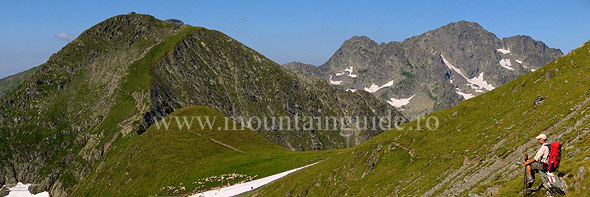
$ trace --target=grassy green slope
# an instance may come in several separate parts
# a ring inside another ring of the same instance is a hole
[[[201,128],[196,118],[190,130],[185,127],[179,128],[177,124],[171,124],[167,131],[163,126],[159,130],[156,125],[152,125],[144,134],[130,138],[122,138],[105,157],[103,161],[95,172],[89,176],[85,182],[74,189],[73,196],[118,196],[175,195],[191,193],[205,190],[223,185],[228,185],[228,181],[203,181],[204,178],[234,173],[259,178],[315,162],[332,151],[293,152],[274,144],[252,131],[247,129],[217,131],[216,128],[225,126],[224,115],[217,111],[208,107],[197,106],[180,109],[169,115],[166,120],[176,121],[175,117],[194,116],[209,117],[214,121],[212,129]],[[231,184],[247,179],[242,177],[230,181]],[[232,149],[216,142],[225,144],[237,149]],[[232,120],[228,125],[234,125]]]
[[[118,92],[118,97],[114,100],[115,105],[109,112],[102,123],[98,127],[97,131],[105,131],[107,137],[103,139],[103,143],[115,138],[121,130],[119,124],[130,119],[135,126],[141,123],[139,118],[134,118],[128,119],[131,117],[140,117],[132,115],[141,114],[144,107],[149,101],[144,95],[135,97],[132,93],[139,94],[147,94],[149,91],[150,71],[155,62],[161,58],[164,54],[168,52],[185,36],[200,28],[196,27],[185,26],[176,33],[169,36],[161,42],[150,49],[148,53],[142,58],[132,63],[129,67],[129,74],[124,78],[122,83]]]
[[[319,164],[305,169],[247,195],[276,195],[291,194],[334,195],[338,196],[356,194],[363,196],[368,195],[466,195],[470,193],[505,195],[518,195],[522,190],[520,182],[523,167],[517,164],[521,162],[523,152],[532,156],[538,147],[531,138],[540,133],[549,134],[550,141],[557,140],[565,144],[562,152],[565,157],[560,170],[563,174],[569,174],[565,179],[570,185],[569,193],[574,195],[583,193],[589,184],[590,180],[579,178],[588,175],[590,150],[587,145],[590,140],[587,129],[590,125],[590,89],[590,76],[590,43],[545,66],[536,72],[530,73],[480,96],[468,100],[452,108],[433,113],[425,118],[436,117],[440,120],[440,127],[434,130],[425,129],[425,120],[407,123],[402,131],[392,130],[380,135]],[[584,173],[578,175],[579,168],[585,168]],[[535,104],[536,98],[543,98],[542,102]],[[423,130],[415,130],[420,123]]]
[[[38,69],[38,67],[34,67],[27,70],[7,77],[0,79],[0,97],[1,97],[9,91],[19,85]]]
[[[142,88],[136,75],[141,74],[141,69],[150,65],[135,60],[149,60],[151,56],[158,55],[158,51],[166,51],[175,36],[170,36],[176,29],[179,36],[185,28],[178,29],[174,24],[161,21],[146,15],[119,15],[106,20],[86,30],[77,38],[55,54],[21,85],[9,92],[1,98],[0,106],[0,156],[0,183],[17,180],[25,182],[34,182],[39,184],[31,187],[33,191],[50,191],[52,195],[67,195],[66,190],[75,185],[87,175],[96,162],[109,146],[102,146],[122,129],[122,120],[129,120],[137,114],[136,106],[140,106],[145,101],[133,99],[139,95],[135,91]],[[14,166],[28,166],[20,168]]]

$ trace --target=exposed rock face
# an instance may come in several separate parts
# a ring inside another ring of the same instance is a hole
[[[394,108],[364,92],[353,93],[335,89],[324,81],[309,77],[286,69],[220,32],[186,26],[180,26],[145,15],[134,14],[117,16],[95,25],[54,55],[22,84],[0,99],[0,185],[19,182],[39,184],[31,188],[32,192],[49,191],[52,196],[63,196],[68,194],[68,188],[74,187],[96,168],[100,168],[100,159],[110,151],[116,151],[119,139],[137,137],[159,117],[163,117],[177,109],[192,105],[207,105],[231,116],[253,117],[302,116],[334,116],[389,117],[393,120],[401,115]],[[383,130],[355,130],[347,137],[343,137],[340,130],[322,131],[313,124],[313,131],[298,131],[260,128],[257,132],[274,142],[294,150],[311,150],[352,146],[379,134]]]
[[[168,19],[165,21],[170,22],[178,26],[181,26],[185,24],[180,20],[176,19],[175,19]]]
[[[365,93],[359,94],[334,89],[322,81],[296,74],[282,67],[220,32],[201,29],[190,36],[185,37],[175,48],[157,63],[153,70],[152,91],[152,112],[147,115],[161,116],[174,109],[192,105],[206,105],[216,109],[230,116],[248,118],[253,117],[316,116],[320,117],[367,116],[385,116],[388,110],[393,112],[393,116],[401,116],[395,109]],[[258,132],[272,141],[294,150],[309,150],[344,147],[357,144],[382,132],[381,130],[357,133],[348,144],[340,135],[339,131],[314,131],[316,132],[260,128]]]
[[[410,119],[438,110],[450,107],[464,100],[488,91],[512,80],[519,76],[535,70],[563,55],[560,50],[550,48],[540,41],[535,41],[527,36],[517,36],[499,39],[476,23],[461,21],[407,39],[402,42],[383,43],[379,44],[364,36],[356,36],[346,41],[325,64],[315,67],[298,63],[290,63],[283,65],[291,69],[300,71],[327,81],[332,85],[339,88],[352,91],[359,90],[367,90],[377,97],[388,102],[400,110]]]

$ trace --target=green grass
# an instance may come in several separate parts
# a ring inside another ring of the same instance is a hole
[[[443,181],[449,174],[463,165],[463,157],[480,167],[466,169],[465,173],[452,178],[455,182],[474,175],[487,159],[512,153],[514,149],[556,123],[570,113],[575,113],[572,118],[565,121],[549,135],[550,140],[557,140],[564,143],[564,147],[573,146],[570,150],[563,150],[564,159],[559,171],[572,175],[566,178],[571,187],[569,191],[572,196],[584,194],[590,182],[587,178],[583,181],[573,176],[580,166],[585,166],[587,175],[590,164],[583,159],[590,156],[590,148],[586,145],[590,142],[590,138],[585,130],[590,124],[590,120],[581,119],[590,112],[590,104],[572,112],[574,106],[589,97],[590,78],[585,74],[590,72],[590,42],[582,47],[532,73],[527,74],[494,90],[465,101],[454,107],[429,114],[420,123],[422,130],[417,130],[418,120],[405,124],[403,130],[390,130],[319,164],[303,170],[246,195],[278,196],[286,194],[294,196],[299,195],[337,196],[350,195],[366,196],[405,195],[421,195]],[[489,184],[478,183],[459,194],[465,197],[473,188],[475,192],[485,193],[488,187],[500,186],[498,196],[511,196],[520,195],[522,176],[517,176],[513,178],[498,176],[492,178]],[[435,130],[425,129],[425,119],[435,117],[439,119],[441,125]],[[394,142],[412,151],[413,157],[403,149],[387,150]],[[450,181],[432,194],[437,195],[457,183]],[[544,103],[533,105],[537,95],[545,97]],[[491,148],[502,140],[506,140],[505,144],[497,149]],[[567,135],[554,139],[568,129],[574,130]],[[547,72],[551,72],[555,75],[546,82],[545,77]],[[571,157],[567,157],[568,153],[576,150],[580,151]],[[508,161],[505,165],[513,165],[519,161]],[[577,183],[579,187],[572,187],[571,183]],[[534,195],[542,195],[544,190]]]
[[[381,93],[380,98],[387,100],[389,100],[388,95],[389,92],[385,91],[386,92]]]
[[[401,73],[401,75],[407,78],[412,78],[410,79],[415,78],[415,75],[409,72],[404,71],[404,72]]]
[[[159,195],[175,195],[191,193],[196,190],[201,191],[227,183],[215,182],[201,185],[192,183],[208,177],[231,173],[242,174],[260,178],[319,161],[333,151],[292,152],[270,142],[261,136],[248,129],[234,130],[216,130],[217,127],[223,127],[225,123],[223,114],[208,107],[197,106],[180,109],[169,115],[167,119],[186,116],[216,117],[212,129],[202,129],[195,123],[189,131],[186,127],[180,130],[176,124],[172,124],[167,131],[163,126],[159,130],[154,123],[144,134],[129,138],[123,138],[112,151],[108,153],[97,171],[90,175],[87,179],[92,181],[87,181],[76,187],[72,196],[136,196]],[[214,142],[210,138],[238,149],[246,153],[239,152]],[[175,188],[161,190],[161,188],[170,186]],[[180,190],[183,185],[186,190]]]
[[[148,86],[139,86],[147,80],[139,80],[142,73],[149,72],[149,69],[141,69],[152,64],[149,58],[157,58],[158,52],[175,44],[173,39],[163,41],[162,48],[154,47],[142,63],[137,63],[127,70],[131,63],[148,47],[156,44],[159,38],[165,39],[174,26],[146,15],[138,15],[131,17],[120,15],[107,20],[87,30],[57,53],[51,56],[47,62],[33,69],[34,73],[23,82],[26,86],[22,85],[9,92],[2,99],[6,101],[0,111],[11,117],[20,117],[27,121],[5,123],[0,124],[0,136],[9,148],[0,150],[0,165],[5,158],[20,157],[27,154],[38,155],[43,162],[35,165],[36,171],[37,181],[50,176],[58,179],[64,187],[71,187],[80,181],[82,172],[91,169],[93,162],[81,158],[84,153],[80,152],[90,136],[111,136],[120,129],[117,123],[134,115],[136,102],[127,93]],[[128,85],[118,87],[113,95],[106,96],[109,89],[123,84]],[[97,144],[92,150],[100,150],[103,144]],[[151,27],[149,31],[139,32],[147,26]],[[99,103],[105,112],[101,113],[102,109],[94,108]],[[8,103],[17,101],[20,106]],[[182,36],[183,31],[179,30],[178,36]],[[112,79],[118,83],[107,83]],[[133,39],[133,46],[128,42]],[[124,77],[120,81],[117,77]]]
[[[95,131],[105,131],[107,137],[103,138],[103,144],[112,139],[116,133],[122,129],[117,124],[138,113],[136,105],[140,104],[132,97],[131,93],[136,92],[149,92],[150,74],[152,68],[158,60],[162,58],[163,55],[169,51],[184,37],[200,28],[186,26],[177,33],[169,36],[160,43],[153,47],[146,55],[129,66],[129,74],[123,78],[123,82],[118,89],[118,97],[114,100],[115,104]],[[148,102],[144,100],[139,102]]]
[[[0,98],[9,91],[15,88],[19,85],[21,84],[27,79],[36,71],[37,71],[39,67],[34,67],[27,70],[7,77],[0,79]]]
[[[130,91],[136,91],[147,90],[149,87],[150,76],[150,72],[153,66],[168,52],[183,38],[202,28],[200,27],[195,27],[185,26],[176,33],[168,37],[163,41],[159,44],[153,47],[145,56],[145,57],[133,63],[130,67],[129,75],[126,77],[130,78],[120,87],[123,89]]]

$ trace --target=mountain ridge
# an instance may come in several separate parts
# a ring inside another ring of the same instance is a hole
[[[298,74],[284,68],[230,37],[218,31],[159,20],[149,15],[129,14],[115,16],[91,27],[55,54],[23,83],[0,99],[0,120],[4,123],[0,127],[0,184],[12,184],[18,181],[38,184],[31,187],[32,192],[48,191],[52,195],[61,196],[68,195],[104,162],[104,154],[121,150],[117,148],[124,139],[141,137],[156,120],[184,107],[195,105],[206,105],[231,116],[255,117],[296,116],[330,116],[403,117],[394,108],[366,93],[352,93],[330,87],[326,82]],[[327,149],[353,146],[382,132],[382,130],[358,130],[347,137],[340,135],[339,130],[321,131],[317,130],[289,132],[271,130],[255,130],[267,139],[293,150]]]
[[[350,91],[367,90],[377,97],[396,105],[402,104],[404,99],[412,97],[406,105],[396,106],[405,116],[411,119],[437,110],[444,109],[503,84],[521,75],[535,70],[562,55],[561,50],[548,48],[543,42],[534,40],[527,36],[513,36],[500,39],[475,22],[459,21],[431,30],[419,35],[407,38],[400,42],[396,41],[385,43],[378,43],[365,36],[354,36],[350,39],[343,42],[326,63],[316,67],[307,66],[303,67],[294,63],[287,63],[282,66],[331,82],[333,86]]]
[[[24,71],[8,76],[4,78],[0,79],[0,98],[6,94],[6,93],[15,88],[19,85],[38,69],[38,67],[34,67]]]

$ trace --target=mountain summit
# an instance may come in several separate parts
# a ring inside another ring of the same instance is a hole
[[[325,80],[333,86],[350,91],[364,90],[387,102],[401,111],[407,117],[411,119],[435,111],[453,106],[460,102],[489,91],[522,75],[533,71],[563,55],[560,50],[547,47],[543,42],[536,41],[527,36],[517,36],[500,39],[474,22],[460,21],[427,32],[421,35],[409,38],[401,42],[377,43],[365,36],[355,36],[346,41],[342,45],[325,64],[315,67],[309,65],[303,66],[297,63],[288,63],[283,66],[291,69],[300,71]]]
[[[67,195],[69,191],[104,162],[101,158],[106,154],[122,152],[120,141],[138,139],[158,120],[182,108],[195,105],[208,106],[228,116],[245,118],[300,117],[328,117],[341,118],[345,116],[375,118],[400,117],[399,122],[405,121],[399,112],[385,102],[376,99],[368,93],[353,93],[333,88],[323,81],[308,77],[284,68],[221,32],[185,25],[177,22],[161,21],[151,16],[131,13],[110,18],[90,28],[54,55],[21,84],[7,92],[0,101],[0,185],[20,182],[38,184],[30,187],[35,192],[48,191],[55,196]],[[383,132],[380,128],[347,131],[345,136],[338,127],[331,130],[321,130],[318,125],[312,124],[309,130],[289,130],[273,127],[260,127],[254,131],[270,141],[292,150],[312,150],[351,147]]]

